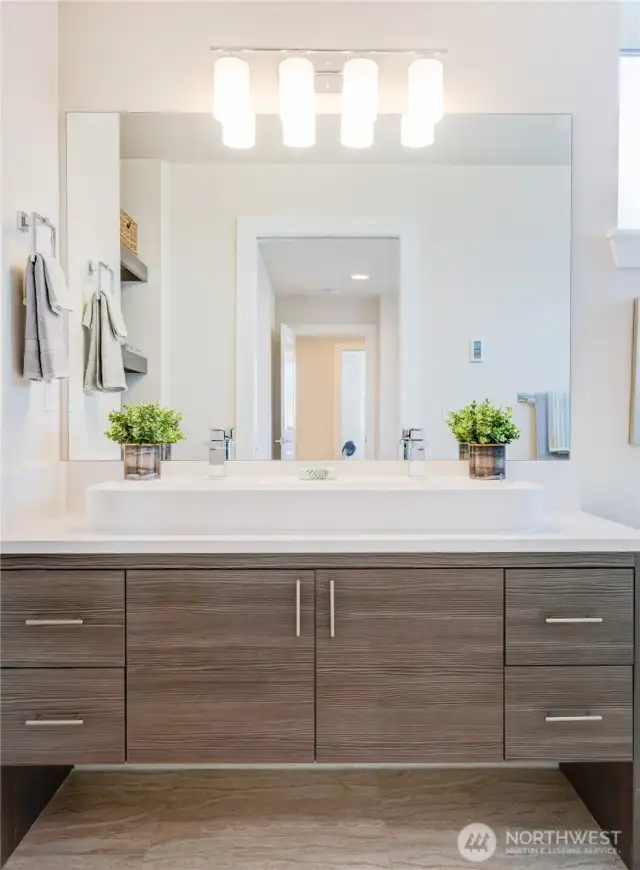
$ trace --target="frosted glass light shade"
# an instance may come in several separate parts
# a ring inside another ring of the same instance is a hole
[[[312,62],[306,58],[295,57],[286,59],[279,64],[279,102],[283,133],[284,146],[298,148],[310,147],[315,144],[315,71]]]
[[[401,142],[402,146],[410,148],[419,148],[428,146],[433,144],[435,139],[435,130],[434,125],[430,118],[424,114],[419,114],[415,112],[409,112],[402,115],[401,124]]]
[[[230,148],[237,149],[249,149],[255,146],[256,138],[256,118],[253,112],[247,111],[223,123],[222,136],[222,140],[224,145]]]
[[[312,111],[285,115],[282,120],[283,143],[286,147],[297,148],[304,148],[314,146],[316,141],[316,122],[315,113]]]
[[[355,115],[345,114],[343,110],[341,118],[341,144],[346,147],[358,149],[372,147],[374,139],[374,121]]]
[[[298,57],[291,57],[281,62],[279,66],[279,102],[281,119],[299,112],[315,112],[315,95],[314,82],[315,74],[312,62],[306,58]]]
[[[250,85],[250,68],[247,62],[237,57],[228,56],[219,58],[214,65],[213,96],[213,104],[212,109],[214,117],[223,124],[233,119],[239,115],[243,115],[250,111],[251,96]]]
[[[444,114],[443,65],[439,60],[432,58],[423,58],[410,63],[408,70],[408,114],[426,114],[433,124],[443,119]]]
[[[376,119],[378,112],[378,66],[375,61],[365,58],[352,58],[345,63],[343,71],[342,114],[352,115],[356,114],[371,121]]]

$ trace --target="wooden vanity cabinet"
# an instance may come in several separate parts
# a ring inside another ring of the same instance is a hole
[[[496,569],[344,570],[316,572],[316,758],[318,762],[477,762],[501,761],[503,757],[503,571]]]
[[[188,763],[312,762],[314,758],[314,576],[311,571],[135,571],[128,572],[127,645],[127,706],[128,762]]]

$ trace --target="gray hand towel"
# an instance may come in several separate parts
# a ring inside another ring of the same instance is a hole
[[[41,381],[68,377],[68,359],[65,338],[65,325],[61,307],[58,301],[43,257],[39,253],[29,257],[26,268],[24,293],[26,308],[25,344],[23,373],[25,378]]]

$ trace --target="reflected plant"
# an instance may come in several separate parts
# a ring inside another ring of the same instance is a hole
[[[520,438],[520,430],[512,420],[513,408],[493,404],[486,398],[482,403],[474,401],[460,410],[450,412],[447,419],[447,423],[457,441],[461,443],[478,444],[508,444]]]

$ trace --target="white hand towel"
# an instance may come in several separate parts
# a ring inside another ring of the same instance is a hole
[[[55,303],[62,310],[73,310],[71,303],[65,274],[57,257],[50,254],[42,254],[48,273],[50,289],[50,293]]]
[[[84,384],[85,390],[96,392],[113,392],[126,391],[127,387],[122,356],[122,347],[120,338],[116,335],[110,316],[109,299],[103,291],[96,291],[84,314],[83,325],[90,333],[89,352]]]

